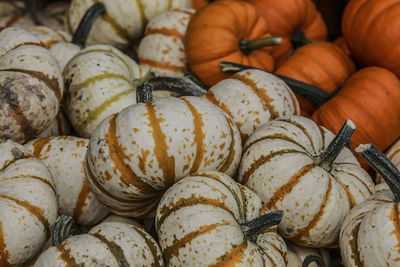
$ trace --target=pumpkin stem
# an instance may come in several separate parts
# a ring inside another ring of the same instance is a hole
[[[151,79],[155,77],[155,73],[151,71],[149,71],[140,79],[133,82],[136,83],[136,103],[141,103],[145,104],[152,103],[153,101],[153,89],[147,82]]]
[[[329,100],[333,95],[328,93],[321,89],[317,87],[288,77],[283,75],[261,70],[270,73],[278,77],[286,83],[294,93],[298,94],[310,99],[315,103],[320,106]],[[231,62],[222,61],[218,64],[223,72],[235,73],[244,70],[252,69],[262,70],[251,66],[249,66],[235,63]]]
[[[84,48],[88,37],[91,30],[97,18],[106,11],[106,8],[104,4],[100,2],[97,2],[88,9],[82,18],[78,26],[78,27],[73,36],[71,43],[75,44],[81,47],[82,48]]]
[[[312,39],[307,37],[304,32],[300,29],[299,29],[292,35],[290,40],[294,49],[298,48],[304,45],[315,42],[316,41]]]
[[[322,154],[315,158],[315,164],[323,168],[327,171],[331,172],[333,163],[344,147],[344,145],[348,143],[350,139],[356,128],[355,124],[350,120],[346,120],[339,132],[325,149]]]
[[[385,154],[380,151],[377,147],[372,144],[365,144],[357,147],[355,151],[363,157],[367,162],[385,181],[389,187],[393,194],[395,198],[395,202],[400,202],[400,172],[394,164],[389,160]]]
[[[239,47],[242,52],[246,55],[250,55],[253,50],[266,47],[269,46],[277,46],[281,44],[282,38],[280,37],[269,37],[265,38],[261,38],[252,40],[250,40],[244,38],[240,39],[239,43]]]
[[[23,157],[24,155],[22,151],[19,149],[21,148],[15,147],[13,148],[12,148],[11,152],[13,156],[15,159],[19,159]]]
[[[37,0],[25,0],[25,6],[28,13],[31,18],[36,25],[42,25],[42,24],[38,18],[37,14],[38,12],[38,7],[39,1]]]
[[[316,263],[318,267],[326,267],[326,265],[322,258],[320,256],[314,255],[309,255],[303,259],[302,267],[307,267],[313,262],[315,262]]]
[[[284,212],[281,210],[277,210],[279,211],[275,211],[261,215],[250,221],[241,223],[240,225],[246,239],[254,242],[257,240],[257,236],[265,230],[280,223],[283,217]]]
[[[186,71],[182,71],[183,77],[183,79],[189,80],[191,82],[205,90],[209,89],[194,75],[194,74],[190,72]]]
[[[72,217],[70,216],[64,215],[60,215],[57,219],[54,227],[52,239],[52,244],[53,246],[57,246],[59,245],[66,239],[70,236],[80,234],[80,231],[78,225],[76,225]]]

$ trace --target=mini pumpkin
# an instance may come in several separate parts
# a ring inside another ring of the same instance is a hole
[[[9,27],[0,32],[0,46],[2,50],[0,60],[0,84],[1,88],[0,107],[0,140],[10,139],[22,143],[35,137],[47,128],[57,115],[64,88],[60,69],[56,60],[37,38],[32,34],[22,29],[13,27]]]
[[[299,48],[284,62],[280,65],[276,71],[276,73],[316,86],[329,93],[332,93],[342,87],[347,79],[355,70],[355,65],[347,55],[339,48],[335,45],[327,42],[315,42],[303,46]],[[317,104],[302,96],[297,95],[301,110],[303,116],[310,117],[317,108]]]
[[[68,215],[72,216],[75,221],[82,225],[94,225],[104,218],[109,213],[108,209],[99,202],[90,190],[84,172],[84,160],[89,140],[81,138],[69,136],[61,136],[57,137],[41,138],[30,141],[25,145],[38,159],[42,160],[49,169],[53,177],[57,194],[59,210],[60,214]]]
[[[392,266],[397,266],[400,255],[398,248],[399,238],[397,234],[400,230],[399,222],[400,218],[399,213],[400,189],[400,172],[383,153],[378,150],[374,145],[369,144],[367,145],[360,145],[356,150],[383,178],[387,182],[377,186],[375,195],[370,199],[358,205],[350,211],[343,224],[340,235],[340,241],[341,253],[343,262],[346,267],[355,266],[375,267]]]
[[[10,140],[0,144],[0,253],[0,266],[19,266],[33,258],[42,248],[50,237],[51,231],[56,220],[57,216],[57,201],[52,177],[46,166],[39,160],[37,159],[22,146]]]
[[[355,129],[355,125],[350,121],[346,122],[337,136],[334,137],[330,131],[318,125],[308,118],[293,115],[278,118],[265,124],[254,132],[248,139],[245,144],[239,171],[239,181],[254,191],[261,199],[267,208],[273,210],[283,210],[285,214],[279,226],[280,232],[284,237],[297,244],[309,247],[325,247],[335,245],[338,240],[340,228],[345,216],[352,207],[370,197],[374,192],[373,182],[368,174],[360,165],[349,149],[344,147]]]
[[[97,19],[89,36],[88,44],[106,44],[115,46],[119,48],[127,47],[131,43],[141,37],[148,21],[158,14],[164,11],[175,8],[187,8],[191,7],[191,0],[173,0],[169,1],[159,0],[138,1],[134,0],[125,1],[121,0],[103,0],[94,2],[91,0],[73,0],[66,17],[66,25],[68,30],[71,34],[75,32],[81,19],[88,10],[95,2],[101,2],[104,6],[104,13]]]
[[[65,115],[62,110],[59,110],[58,114],[52,122],[47,129],[45,129],[42,133],[37,136],[37,138],[41,138],[48,137],[64,135],[69,135],[71,131],[71,126]]]
[[[158,201],[163,191],[169,187],[176,181],[194,172],[204,170],[217,170],[233,175],[237,168],[241,154],[241,142],[239,132],[231,118],[224,112],[203,98],[191,96],[178,98],[172,97],[157,99],[152,102],[141,102],[123,109],[120,113],[109,116],[97,127],[90,139],[88,152],[86,156],[85,171],[92,190],[101,201],[109,207],[111,211],[117,214],[136,217],[150,217],[154,212]]]
[[[147,25],[145,33],[145,37],[141,40],[138,50],[138,55],[140,64],[148,66],[159,71],[161,75],[170,76],[177,76],[177,72],[187,70],[187,65],[184,47],[184,40],[188,23],[195,11],[192,9],[177,9],[175,10],[167,11],[160,14],[153,18]]]
[[[185,50],[190,70],[208,87],[229,76],[221,71],[218,65],[220,61],[229,61],[241,64],[244,64],[271,71],[274,67],[274,61],[271,55],[271,48],[264,46],[273,45],[278,45],[282,38],[271,38],[270,29],[265,19],[258,14],[256,9],[251,4],[241,1],[216,1],[197,11],[189,23],[185,40]]]
[[[156,227],[161,248],[168,266],[277,266],[285,266],[286,245],[283,240],[276,232],[276,227],[271,227],[279,223],[282,216],[282,212],[267,214],[267,211],[261,212],[261,201],[253,192],[237,183],[228,176],[222,173],[209,171],[194,174],[179,181],[170,188],[163,196],[157,209],[156,222]]]
[[[287,261],[287,267],[303,267],[305,263],[308,263],[307,267],[317,267],[330,266],[330,256],[328,250],[319,248],[320,249],[308,248],[299,246],[289,241],[285,241],[287,248],[287,253],[286,257]],[[317,262],[311,262],[315,260]]]
[[[36,267],[59,266],[134,266],[164,266],[163,258],[159,247],[157,243],[152,237],[139,227],[128,223],[107,221],[100,224],[94,227],[86,234],[69,237],[60,244],[56,246],[52,246],[42,253],[33,266]]]

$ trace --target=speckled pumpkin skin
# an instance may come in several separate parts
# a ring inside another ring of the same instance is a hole
[[[145,267],[149,266],[162,267],[164,264],[160,248],[154,239],[142,229],[134,225],[121,222],[104,222],[91,229],[88,234],[73,236],[67,239],[58,246],[51,247],[44,252],[38,259],[33,266],[38,267],[58,266],[58,267],[81,266],[141,266]]]
[[[209,89],[205,97],[211,102],[220,107],[232,117],[238,128],[241,134],[243,144],[250,134],[263,124],[278,117],[287,115],[300,114],[299,105],[295,96],[289,87],[280,79],[274,75],[258,70],[245,70],[239,72],[227,79],[220,81]]]
[[[60,215],[61,214],[72,216],[75,222],[84,225],[94,225],[98,223],[109,213],[108,209],[99,202],[91,191],[87,182],[84,172],[84,160],[89,140],[71,136],[60,136],[58,137],[43,138],[32,140],[25,145],[36,157],[44,162],[49,169],[53,177],[56,188]]]
[[[174,184],[163,196],[157,209],[156,222],[156,227],[159,238],[160,245],[168,266],[281,266],[285,266],[286,245],[283,240],[276,232],[276,227],[269,229],[263,233],[258,235],[256,242],[246,240],[239,224],[253,219],[267,211],[261,212],[261,201],[253,192],[237,183],[231,178],[223,173],[209,171],[198,173],[183,179]]]
[[[88,39],[88,44],[106,44],[121,48],[125,47],[142,36],[145,28],[149,20],[155,16],[165,11],[176,8],[187,8],[191,7],[191,0],[132,0],[101,0],[96,2],[102,2],[106,7],[106,13],[97,19],[94,24]],[[68,31],[72,34],[76,30],[81,19],[87,10],[93,5],[94,1],[90,0],[73,0],[67,15],[66,24]]]
[[[139,61],[141,65],[146,65],[154,69],[157,69],[163,76],[177,76],[177,72],[187,70],[187,62],[184,47],[184,40],[188,24],[195,11],[194,9],[179,9],[161,13],[152,19],[146,27],[145,36],[141,41],[138,50]]]
[[[46,129],[57,115],[60,102],[63,95],[63,83],[60,69],[56,60],[37,38],[32,34],[22,29],[14,27],[10,27],[0,31],[0,94],[0,141],[11,139],[17,142],[22,143],[33,138]]]
[[[109,117],[98,126],[90,139],[85,168],[86,175],[93,192],[115,213],[122,215],[149,217],[154,213],[158,200],[163,192],[177,180],[200,170],[217,170],[233,175],[237,168],[241,154],[241,142],[238,130],[226,113],[202,98],[189,96],[178,98],[173,97],[156,99],[152,104],[137,104],[129,107],[116,114]]]
[[[398,246],[400,239],[399,233],[400,229],[399,220],[400,204],[395,202],[393,195],[385,183],[376,186],[376,192],[373,197],[352,209],[345,219],[340,234],[340,244],[343,263],[346,267],[375,267],[398,266],[400,258],[400,254]]]
[[[239,181],[250,188],[260,197],[267,208],[274,210],[281,210],[285,212],[283,219],[279,226],[280,232],[284,237],[298,244],[309,247],[323,247],[335,245],[338,240],[340,228],[345,216],[353,206],[365,200],[374,193],[374,186],[372,180],[366,171],[361,168],[359,163],[349,149],[345,147],[334,162],[332,171],[329,172],[322,168],[317,166],[313,158],[321,154],[333,138],[333,134],[325,128],[319,126],[308,118],[293,115],[279,118],[265,124],[253,133],[246,142],[239,171]]]
[[[136,103],[136,87],[135,80],[141,78],[147,73],[146,68],[142,68],[127,56],[114,47],[103,45],[94,45],[84,49],[69,61],[63,72],[64,81],[65,81],[66,94],[63,105],[65,112],[78,135],[85,138],[89,138],[97,125],[110,115],[118,112],[128,106]],[[167,92],[158,92],[154,92],[154,97],[162,97],[171,95]]]
[[[54,183],[51,175],[48,169],[41,161],[37,159],[22,146],[10,140],[0,144],[0,253],[0,266],[19,266],[31,259],[41,250],[50,236],[52,228],[57,218],[57,202]],[[17,157],[13,155],[12,150],[17,151]]]

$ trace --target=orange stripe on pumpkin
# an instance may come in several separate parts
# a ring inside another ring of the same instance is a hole
[[[83,183],[83,185],[77,199],[73,213],[73,219],[76,221],[78,221],[80,217],[81,217],[83,213],[83,209],[85,205],[85,203],[88,197],[90,192],[90,188],[86,180],[84,180]]]
[[[186,70],[186,67],[184,66],[179,66],[171,65],[165,62],[161,63],[162,62],[155,61],[153,60],[140,58],[139,60],[140,64],[148,65],[148,66],[161,69],[168,70],[176,72]]]
[[[315,151],[315,148],[312,136],[311,135],[308,131],[304,126],[300,124],[295,121],[293,121],[289,119],[277,119],[277,121],[280,121],[292,124],[298,128],[306,135],[309,140],[313,150]]]
[[[157,267],[161,267],[160,262],[163,262],[162,254],[160,253],[159,252],[158,246],[155,242],[154,240],[150,239],[148,234],[140,228],[135,226],[132,226],[133,229],[140,234],[145,241],[150,250],[152,255],[154,259],[154,262],[152,266]]]
[[[176,29],[169,29],[164,27],[162,28],[147,28],[146,33],[146,37],[147,35],[156,34],[160,34],[169,37],[175,37],[179,39],[183,42],[184,42],[185,35],[181,33]]]
[[[399,208],[399,203],[392,203],[392,211],[389,218],[392,222],[394,227],[394,230],[390,233],[395,235],[398,242],[398,244],[394,247],[397,247],[398,251],[399,254],[400,252],[400,220],[399,216],[400,216],[398,208]]]
[[[245,251],[247,247],[247,240],[245,240],[240,244],[238,245],[233,247],[232,251],[218,258],[215,264],[212,264],[208,266],[210,267],[227,267],[234,266],[241,263],[244,257]]]
[[[74,257],[72,257],[70,253],[71,253],[71,249],[66,249],[65,246],[65,242],[64,244],[57,246],[56,245],[56,250],[60,252],[61,253],[60,258],[66,265],[67,266],[79,266]]]
[[[6,246],[4,234],[2,226],[2,221],[0,221],[0,265],[6,267],[11,266],[11,265],[8,260],[10,255],[6,248]]]
[[[33,147],[33,153],[36,158],[41,159],[41,152],[44,147],[45,146],[53,139],[51,138],[41,138],[39,139],[34,141],[32,145]]]
[[[228,117],[226,117],[230,131],[231,140],[229,148],[229,153],[224,163],[224,164],[217,170],[221,172],[225,172],[228,170],[232,163],[234,159],[236,154],[235,147],[235,140],[233,128],[234,122]]]
[[[109,250],[114,257],[116,261],[117,261],[119,266],[128,266],[130,265],[125,257],[123,249],[116,243],[111,240],[109,240],[104,236],[100,234],[101,230],[99,230],[95,233],[88,233],[92,236],[96,238],[108,247]]]

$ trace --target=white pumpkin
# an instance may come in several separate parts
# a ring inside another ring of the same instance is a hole
[[[64,135],[69,135],[71,131],[71,126],[65,115],[62,110],[59,110],[58,114],[52,122],[47,129],[45,129],[42,133],[37,136],[37,138],[41,138],[48,137]]]
[[[308,248],[300,246],[297,245],[289,241],[285,240],[287,248],[287,253],[286,257],[287,261],[287,267],[302,267],[303,262],[306,258],[310,256],[314,256],[319,257],[319,261],[320,259],[325,265],[326,266],[330,266],[330,257],[329,252],[325,249],[321,249]],[[319,267],[321,266],[317,264],[319,263],[312,262],[306,267]]]
[[[90,190],[84,172],[84,160],[87,149],[88,141],[87,139],[69,136],[61,136],[57,137],[43,138],[32,140],[25,145],[30,151],[48,167],[53,177],[57,194],[59,210],[60,214],[69,215],[78,223],[82,225],[93,225],[99,223],[109,213],[108,209],[99,202]]]
[[[21,143],[35,137],[47,128],[56,117],[63,94],[63,82],[60,69],[56,60],[51,54],[34,35],[22,29],[13,27],[9,27],[0,32],[0,45],[1,49],[0,66],[0,84],[1,88],[0,95],[0,140],[11,139]]]
[[[282,210],[286,213],[279,227],[280,232],[284,237],[298,244],[309,247],[325,247],[335,245],[338,240],[340,228],[345,216],[352,207],[370,197],[374,192],[374,185],[369,175],[360,165],[349,149],[342,146],[349,140],[355,128],[353,123],[347,122],[333,142],[334,134],[307,118],[293,115],[276,119],[265,124],[255,131],[247,140],[244,149],[239,171],[239,181],[254,191],[261,199],[267,208],[274,210]]]
[[[156,99],[153,103],[132,105],[118,113],[107,118],[97,127],[90,139],[85,168],[90,186],[99,199],[109,207],[111,211],[120,215],[149,217],[153,214],[158,200],[161,196],[162,192],[179,179],[184,177],[191,173],[203,170],[218,170],[233,176],[239,163],[241,152],[241,145],[239,132],[227,114],[204,99],[199,97],[190,96],[178,98],[172,97]]]
[[[346,217],[343,223],[340,234],[340,245],[343,264],[347,267],[374,267],[399,266],[400,254],[398,245],[400,238],[400,207],[400,172],[385,156],[385,155],[372,145],[360,145],[356,150],[381,176],[386,182],[376,186],[376,193],[369,199],[354,207]]]
[[[13,0],[15,1],[1,1],[0,4],[0,30],[4,30],[3,29],[11,26],[15,26],[26,27],[34,26],[35,24],[32,19],[28,14],[23,14],[24,12],[24,5],[23,1],[17,1]]]
[[[139,0],[102,0],[100,1],[95,1],[104,3],[106,11],[103,15],[98,18],[94,24],[88,39],[88,44],[108,44],[120,48],[127,46],[135,40],[141,37],[149,20],[158,14],[164,11],[175,8],[186,8],[191,7],[191,0]],[[75,32],[84,13],[95,3],[91,0],[73,0],[67,15],[66,25],[69,33]]]
[[[81,266],[141,266],[145,267],[150,266],[164,266],[163,258],[159,247],[157,243],[152,237],[139,227],[128,223],[118,222],[104,222],[92,228],[87,234],[73,236],[63,241],[60,245],[51,247],[41,254],[33,266],[37,267],[60,266],[58,267]]]
[[[243,143],[252,132],[267,122],[286,115],[296,115],[300,114],[299,104],[294,94],[288,86],[280,79],[274,75],[257,69],[240,71],[229,78],[221,81],[216,84],[209,89],[205,97],[211,102],[220,107],[231,116],[239,129],[242,137]]]
[[[0,266],[19,266],[33,258],[41,249],[49,238],[54,224],[57,217],[57,201],[55,193],[55,187],[50,173],[45,165],[41,161],[37,159],[22,146],[10,140],[0,144],[0,253]]]
[[[142,68],[131,59],[114,47],[103,45],[94,45],[84,49],[73,58],[70,61],[65,68],[63,74],[66,90],[64,109],[73,127],[80,137],[89,138],[96,127],[101,122],[108,116],[117,112],[128,106],[136,103],[136,79],[140,79],[147,73],[146,69]],[[170,94],[166,92],[155,92],[155,96],[169,96]]]
[[[41,13],[38,14],[38,18],[41,24],[47,27],[51,28],[55,30],[64,30],[65,28],[64,23],[67,11],[69,7],[69,2],[67,1],[52,1],[45,6]]]
[[[209,171],[198,173],[180,180],[167,190],[161,200],[157,209],[156,222],[156,227],[161,248],[168,266],[277,266],[286,266],[285,262],[286,246],[283,240],[276,232],[276,226],[269,229],[262,228],[250,235],[246,234],[250,231],[244,225],[260,216],[266,214],[267,210],[260,211],[262,207],[260,199],[253,192],[237,183],[228,176],[222,173]],[[265,222],[261,220],[254,224],[258,226]]]
[[[138,55],[140,64],[149,66],[153,69],[157,69],[163,76],[177,76],[179,71],[187,70],[187,64],[184,47],[184,40],[188,24],[195,11],[194,9],[177,9],[164,12],[151,19],[146,28],[145,36],[141,41],[138,50]]]

